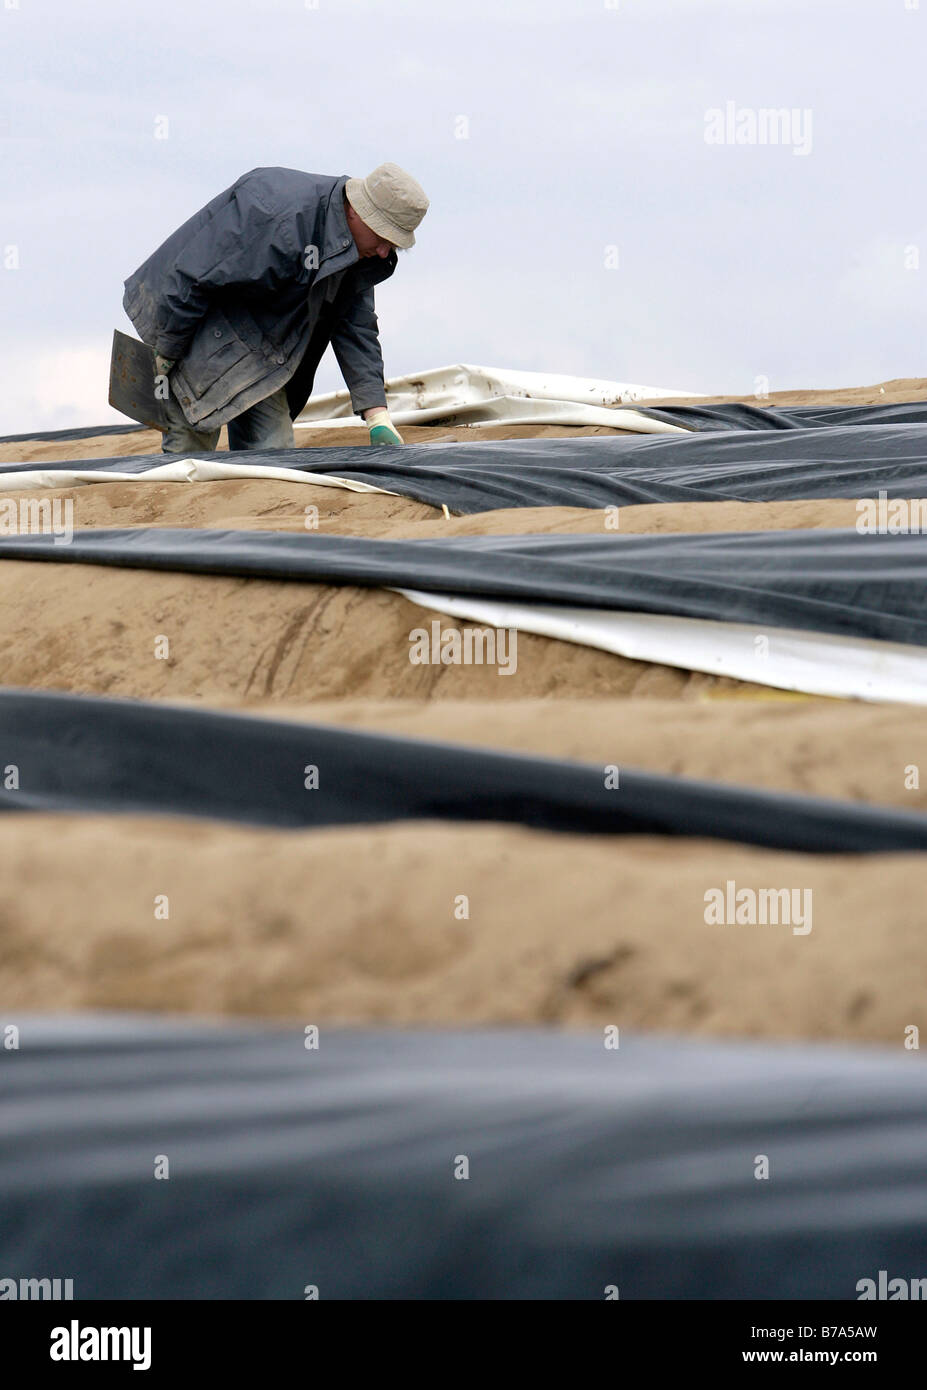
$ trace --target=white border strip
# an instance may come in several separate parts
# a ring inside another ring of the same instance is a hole
[[[61,489],[110,482],[175,482],[184,483],[250,479],[283,481],[340,488],[355,492],[400,495],[364,482],[325,474],[304,472],[300,470],[198,460],[187,458],[156,466],[139,473],[129,473],[90,469],[70,470],[35,469],[18,472],[3,472],[0,464],[0,492],[50,488]]]
[[[521,604],[406,589],[393,590],[425,608],[501,628],[512,628],[615,653],[628,658],[732,677],[781,689],[842,698],[927,705],[927,647],[787,629],[647,613]]]

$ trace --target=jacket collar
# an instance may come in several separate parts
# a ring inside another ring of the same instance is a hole
[[[320,250],[320,270],[323,276],[342,270],[360,259],[344,210],[343,192],[348,176],[344,175],[339,178],[331,193],[326,211],[322,246]]]
[[[348,225],[344,208],[343,193],[349,175],[339,177],[330,197],[325,223],[324,241],[317,280],[357,264],[357,278],[365,285],[377,284],[389,277],[397,268],[398,254],[392,249],[386,258],[361,258]]]
[[[330,199],[326,221],[326,239],[336,248],[344,249],[354,246],[353,236],[348,225],[344,204],[344,190],[349,176],[345,175],[340,177],[334,188]]]
[[[392,275],[398,265],[398,253],[392,249],[386,258],[379,257],[364,259],[359,258],[359,265],[355,275],[357,282],[366,286],[378,284]]]

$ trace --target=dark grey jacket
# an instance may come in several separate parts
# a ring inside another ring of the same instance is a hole
[[[360,258],[345,217],[342,194],[348,175],[324,176],[282,168],[260,168],[248,172],[176,230],[125,283],[124,307],[142,340],[162,356],[178,362],[169,381],[189,423],[200,429],[214,429],[285,385],[293,418],[309,398],[318,361],[331,342],[356,413],[385,404],[384,373],[374,303],[374,285],[392,275],[398,259],[394,249],[387,258]]]

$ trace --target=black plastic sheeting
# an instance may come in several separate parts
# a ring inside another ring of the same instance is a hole
[[[811,853],[867,853],[927,849],[927,816],[899,810],[650,774],[620,767],[618,787],[607,786],[604,766],[497,752],[478,748],[153,704],[39,692],[1,691],[0,696],[0,750],[3,765],[18,768],[19,789],[0,788],[0,810],[186,815],[277,827],[300,828],[437,818],[465,822],[511,822],[541,829],[579,833],[699,836]],[[306,788],[307,768],[317,768],[317,787]]]
[[[637,413],[693,430],[719,430],[738,429],[775,430],[837,425],[848,426],[927,422],[927,401],[862,405],[824,405],[797,407],[768,406],[761,407],[744,403],[657,407],[631,406]],[[69,440],[142,431],[149,427],[127,421],[125,425],[114,424],[0,436],[0,444],[10,442]],[[435,421],[435,429],[446,427],[443,421]]]
[[[558,506],[597,508],[649,503],[731,500],[766,501],[845,497],[862,498],[927,496],[927,425],[918,417],[912,422],[784,428],[728,428],[720,422],[686,435],[585,436],[576,438],[406,445],[401,449],[362,446],[235,452],[217,456],[227,462],[327,473],[363,482],[461,515],[499,508]],[[3,472],[88,469],[140,473],[171,460],[162,455],[3,465]],[[198,458],[216,459],[217,454],[193,454]],[[919,413],[923,406],[904,407]]]
[[[0,1076],[4,1121],[0,1163],[0,1266],[5,1277],[71,1277],[75,1299],[296,1299],[314,1285],[319,1299],[606,1299],[608,1289],[623,1299],[857,1299],[859,1280],[922,1276],[927,1226],[927,1072],[914,1053],[625,1036],[614,1051],[603,1046],[603,1033],[320,1031],[317,1049],[308,1049],[302,1020],[289,1029],[210,1028],[119,1016],[68,1020],[22,1019],[19,1051],[6,1053]],[[169,1160],[169,1178],[153,1178],[157,1155]],[[769,1158],[769,1179],[755,1177],[759,1155]]]
[[[880,426],[890,424],[927,424],[927,401],[866,405],[820,405],[797,407],[758,407],[742,403],[645,408],[637,407],[640,414],[696,431],[751,430],[788,430],[838,426],[843,427]]]
[[[50,534],[0,538],[0,559],[19,559],[419,590],[509,601],[655,613],[927,645],[927,535],[863,535],[848,529],[695,534],[475,536],[393,541],[341,536],[167,528],[76,531],[70,544],[57,544]]]
[[[141,432],[148,427],[127,421],[124,425],[87,426],[61,430],[22,433],[0,437],[0,444],[31,441],[37,442],[66,441],[112,435],[128,434],[134,432]],[[32,463],[29,467],[45,467],[45,463],[39,464]]]

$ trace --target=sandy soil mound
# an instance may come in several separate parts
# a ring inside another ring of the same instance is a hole
[[[867,386],[826,389],[807,389],[769,392],[768,397],[719,395],[699,398],[685,397],[663,398],[647,405],[692,404],[707,404],[738,401],[763,408],[772,406],[859,405],[886,404],[927,399],[927,378],[897,378]]]
[[[137,697],[255,700],[373,697],[521,699],[530,696],[587,697],[641,693],[677,697],[711,689],[751,689],[740,682],[623,658],[601,651],[520,632],[515,673],[505,676],[497,666],[425,666],[410,663],[410,632],[442,616],[385,590],[8,560],[0,564],[0,648],[4,653],[4,685]],[[156,639],[168,637],[170,659],[155,659]]]
[[[249,715],[369,729],[400,736],[489,747],[605,765],[611,763],[666,774],[884,805],[927,813],[927,710],[850,702],[764,690],[749,698],[741,694],[708,689],[687,700],[632,697],[618,700],[423,701],[320,701],[310,704],[270,702],[249,707]],[[915,768],[920,786],[910,786]]]
[[[501,678],[496,667],[422,667],[409,663],[409,633],[438,615],[382,590],[114,569],[98,566],[4,560],[0,562],[0,645],[6,654],[4,684],[145,697],[224,699],[365,697],[514,698],[648,694],[679,697],[707,691],[764,689],[736,681],[625,658],[520,632],[517,673]],[[515,509],[446,520],[429,507],[393,497],[256,481],[197,484],[102,484],[72,490],[75,526],[177,526],[305,531],[307,492],[319,508],[317,534],[352,534],[384,539],[485,534],[604,533],[604,512],[566,508]],[[627,507],[620,518],[625,533],[741,530],[854,525],[855,503],[842,500],[762,504],[727,502]],[[171,660],[154,660],[154,639],[163,634],[171,641]]]
[[[873,1039],[902,1047],[905,1026],[922,1023],[925,946],[920,905],[927,890],[925,857],[823,858],[773,853],[708,842],[558,836],[509,827],[420,824],[300,833],[265,832],[194,823],[45,817],[38,836],[34,817],[7,816],[0,845],[0,985],[7,1011],[107,1008],[291,1018],[298,1023],[563,1024],[766,1037]],[[719,926],[704,922],[704,894],[731,879],[740,887],[787,887],[811,891],[811,932],[796,936],[789,925]],[[167,895],[168,921],[154,915],[159,895]],[[469,898],[469,918],[459,917],[461,896]]]
[[[6,815],[0,839],[0,987],[7,1009],[134,1008],[331,1022],[568,1024],[756,1036],[879,1040],[901,1047],[905,1026],[923,1021],[925,856],[810,857],[702,841],[555,836],[508,826],[401,825],[291,833],[170,820]],[[501,678],[494,667],[412,667],[408,633],[437,616],[385,591],[4,560],[0,567],[0,640],[6,685],[206,703],[272,714],[927,810],[927,792],[904,785],[927,760],[927,711],[810,699],[520,634],[517,675]],[[82,526],[168,525],[305,529],[306,505],[319,506],[319,531],[388,537],[557,531],[599,532],[602,513],[568,508],[503,511],[447,521],[431,507],[397,498],[258,481],[196,485],[96,484],[69,494]],[[852,500],[763,504],[675,504],[624,509],[624,531],[711,531],[854,525]],[[704,893],[733,879],[738,887],[812,889],[813,931],[799,937],[788,926],[716,927],[704,922]],[[0,446],[0,459],[86,458],[158,449],[155,434]],[[845,391],[779,393],[770,403],[860,403],[924,398],[927,380]],[[484,438],[595,433],[599,430],[500,426],[479,433]],[[473,439],[476,430],[423,427],[407,439]],[[350,437],[306,430],[301,445],[364,442],[360,426]],[[155,918],[155,897],[168,894],[169,920]],[[155,659],[155,639],[170,639],[170,660]],[[469,897],[469,918],[454,916],[460,894]]]
[[[159,526],[224,529],[277,530],[302,533],[365,535],[376,538],[427,537],[447,535],[557,533],[604,533],[606,516],[604,509],[557,507],[499,509],[469,516],[445,518],[437,508],[405,498],[375,493],[357,493],[338,488],[255,480],[196,483],[101,483],[74,488],[2,492],[2,499],[71,500],[74,528],[152,527]],[[638,505],[620,509],[620,530],[626,533],[737,531],[855,526],[858,516],[855,501],[848,499],[802,501],[670,503]]]
[[[904,1026],[920,1020],[922,911],[927,865],[922,856],[820,857],[778,853],[713,842],[556,836],[505,826],[392,825],[288,834],[192,822],[68,816],[32,817],[6,816],[0,841],[0,989],[8,1009],[121,1008],[359,1023],[550,1023],[776,1037],[873,1039],[901,1045]],[[806,699],[697,704],[655,700],[483,703],[363,701],[257,706],[255,712],[710,778],[927,809],[927,789],[905,789],[905,767],[927,754],[927,715],[912,710]],[[787,926],[709,927],[704,921],[704,892],[730,879],[739,887],[811,889],[812,931],[797,937]],[[169,920],[154,919],[155,896],[168,895]],[[459,894],[469,897],[469,919],[453,915]]]

